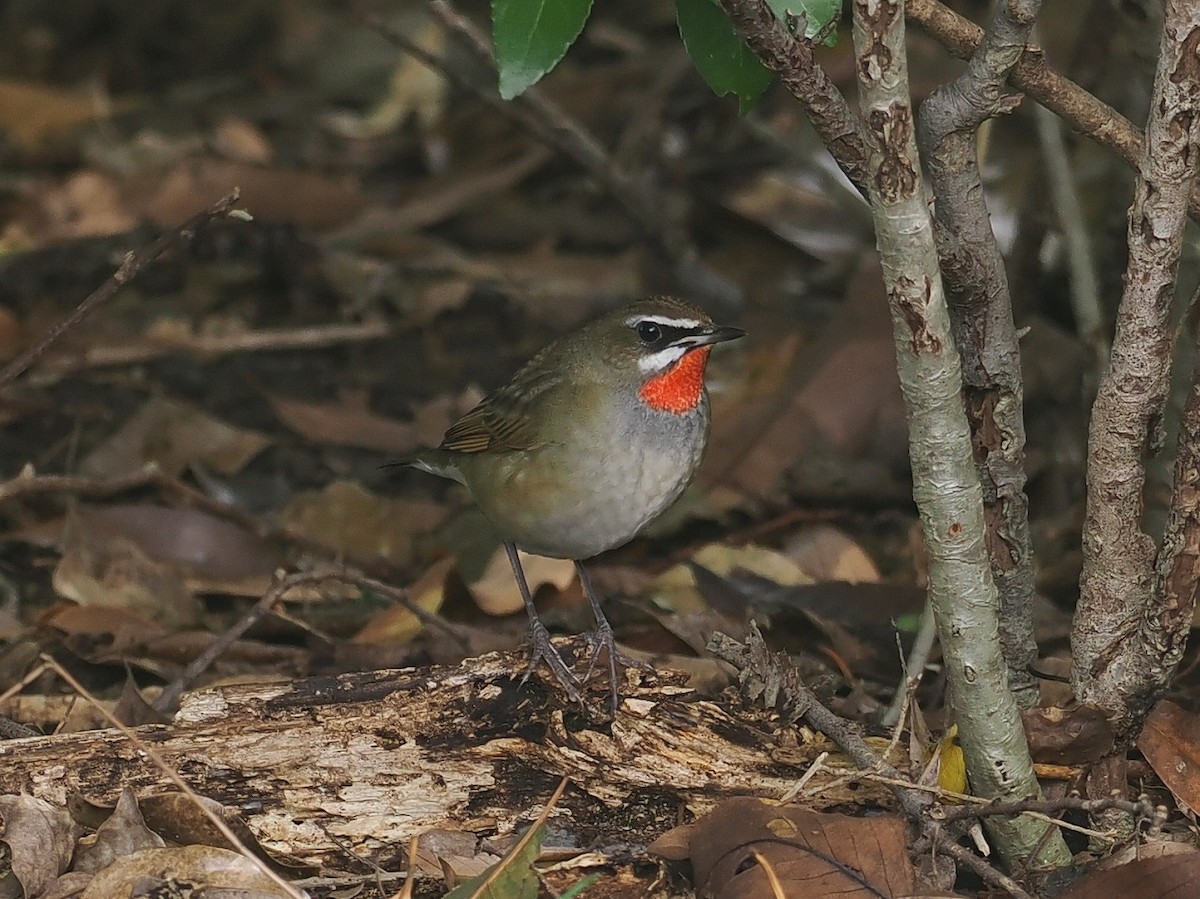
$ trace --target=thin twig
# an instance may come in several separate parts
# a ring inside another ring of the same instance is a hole
[[[921,680],[934,648],[937,636],[936,625],[931,604],[927,598],[923,605],[917,632],[907,658],[902,660],[903,670],[900,683],[892,702],[881,719],[881,724],[888,727],[901,725],[912,698]]]
[[[1080,335],[1093,351],[1093,363],[1097,370],[1105,364],[1109,354],[1108,340],[1104,333],[1105,317],[1094,256],[1076,178],[1076,172],[1069,155],[1060,120],[1046,107],[1039,105],[1036,109],[1037,130],[1047,168],[1046,179],[1055,215],[1064,238],[1067,265],[1070,275],[1070,301]]]
[[[1143,134],[1135,125],[1117,111],[1046,65],[1042,49],[1032,45],[1027,48],[1009,78],[1012,85],[1055,113],[1075,131],[1113,152],[1135,172],[1141,169]],[[969,59],[981,42],[984,30],[937,0],[906,0],[904,14],[958,58]],[[1200,221],[1200,188],[1193,188],[1188,203],[1188,213],[1195,221]]]
[[[100,286],[79,303],[69,315],[46,331],[40,339],[0,370],[0,390],[32,365],[48,347],[81,322],[97,307],[112,297],[122,287],[134,278],[151,262],[173,247],[190,242],[201,228],[214,219],[226,217],[232,213],[239,198],[239,191],[235,188],[231,193],[162,236],[144,248],[127,253],[118,269]]]
[[[150,339],[128,344],[94,346],[77,353],[70,352],[52,356],[44,360],[39,370],[59,374],[89,369],[139,364],[170,354],[187,353],[206,358],[239,353],[323,348],[337,345],[372,341],[395,335],[398,329],[384,320],[369,320],[361,322],[346,323],[340,322],[294,328],[263,329],[241,333],[212,335],[198,334],[160,339]]]
[[[869,179],[867,142],[859,119],[816,59],[812,42],[796,38],[764,0],[719,0],[741,37],[767,67],[778,74],[781,81],[806,111],[816,131],[837,164],[862,195],[867,196]]]
[[[405,592],[378,580],[366,576],[342,566],[332,568],[277,576],[263,596],[233,625],[224,632],[186,666],[180,674],[166,687],[152,705],[157,711],[164,712],[175,707],[183,693],[196,683],[199,679],[224,652],[251,627],[267,615],[288,591],[298,586],[336,580],[381,593],[397,601],[427,626],[442,630],[465,649],[470,645],[467,639],[451,624],[413,601]]]
[[[504,102],[490,88],[486,88],[413,40],[410,36],[377,16],[367,21],[411,55],[445,75],[458,86],[469,91],[553,149],[571,159],[602,184],[671,267],[674,275],[688,291],[727,307],[740,306],[742,299],[740,289],[704,265],[683,221],[665,213],[660,190],[653,182],[637,178],[624,169],[583,123],[574,118],[536,87],[532,87],[510,102]],[[470,20],[463,16],[444,0],[434,0],[428,7],[449,31],[455,34],[478,61],[494,72],[496,63],[488,40]]]
[[[43,654],[41,658],[44,664],[58,675],[81,697],[95,708],[109,723],[123,734],[139,752],[143,753],[182,792],[191,799],[202,814],[234,848],[263,874],[294,899],[306,899],[305,895],[274,871],[266,862],[250,851],[224,820],[201,799],[173,767],[151,746],[139,737],[135,731],[119,720],[107,709],[68,671],[49,655]]]
[[[803,682],[798,672],[784,653],[769,653],[756,624],[751,622],[745,645],[719,633],[714,634],[707,646],[709,653],[739,669],[742,690],[753,700],[763,701],[779,710],[785,720],[801,719],[809,726],[826,735],[863,771],[876,773],[886,779],[905,815],[917,825],[928,840],[943,852],[987,882],[1007,891],[1017,899],[1033,898],[1014,880],[953,841],[953,837],[927,814],[928,801],[919,787],[904,779],[899,772],[876,754],[851,724],[825,707]]]
[[[164,471],[152,461],[135,472],[107,478],[94,478],[66,475],[37,475],[29,465],[16,476],[0,483],[0,504],[22,497],[53,493],[100,497],[105,497],[151,487],[156,487],[195,508],[238,525],[259,538],[293,545],[310,552],[327,557],[331,555],[330,548],[316,540],[290,528],[273,526],[236,505],[216,499]],[[393,574],[395,568],[377,557],[368,557],[342,552],[339,557],[357,569],[378,574]]]

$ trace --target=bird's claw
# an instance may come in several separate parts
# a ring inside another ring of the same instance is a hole
[[[571,702],[582,702],[582,684],[565,663],[551,641],[548,631],[539,620],[531,625],[528,636],[530,648],[530,661],[521,680],[522,686],[538,667],[539,663],[544,661],[556,680],[563,688]]]
[[[591,656],[587,671],[582,680],[583,684],[590,680],[602,652],[606,652],[608,661],[612,710],[615,715],[620,703],[618,667],[631,667],[643,670],[653,670],[652,666],[645,662],[630,657],[618,649],[612,629],[606,619],[602,619],[595,630],[589,633],[586,638],[591,648]]]

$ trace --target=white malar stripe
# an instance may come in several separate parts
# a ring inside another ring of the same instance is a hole
[[[651,314],[634,316],[626,320],[625,325],[632,326],[647,321],[668,327],[695,328],[701,327],[701,323],[693,319],[680,319]]]
[[[683,356],[690,347],[674,345],[646,356],[639,358],[638,363],[639,369],[644,373],[666,370]]]

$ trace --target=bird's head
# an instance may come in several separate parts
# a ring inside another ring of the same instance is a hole
[[[670,297],[655,297],[612,311],[594,323],[594,339],[604,346],[605,363],[616,374],[636,387],[638,397],[651,408],[661,412],[685,414],[697,408],[703,397],[705,367],[712,345],[741,337],[746,333],[738,328],[716,325],[704,311],[688,303]]]

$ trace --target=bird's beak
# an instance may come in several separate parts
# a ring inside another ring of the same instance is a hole
[[[745,336],[746,332],[738,328],[726,326],[717,326],[713,325],[696,331],[680,339],[677,343],[693,347],[705,346],[736,339]]]

